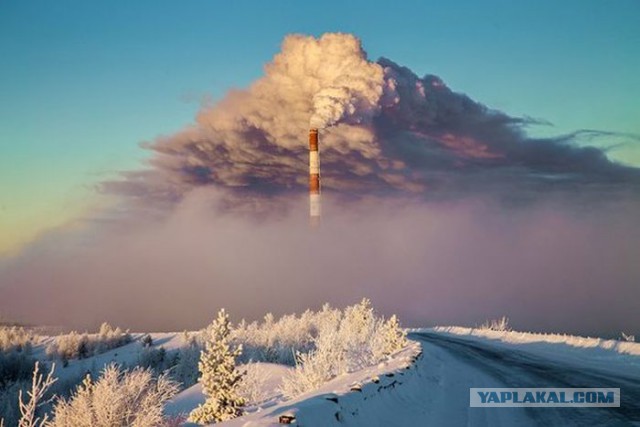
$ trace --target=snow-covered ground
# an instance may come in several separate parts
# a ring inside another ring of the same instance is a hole
[[[318,390],[223,424],[227,426],[277,426],[281,416],[294,416],[297,426],[370,426],[437,425],[458,426],[477,425],[482,426],[574,425],[618,425],[640,425],[640,411],[634,401],[640,391],[640,357],[639,344],[569,336],[487,331],[448,327],[419,330],[444,339],[449,336],[463,341],[461,346],[436,345],[414,333],[411,347],[397,355],[389,362],[334,379]],[[469,387],[550,386],[554,381],[563,384],[622,387],[623,393],[623,406],[620,410],[596,411],[568,408],[533,411],[523,408],[469,408]],[[464,349],[464,339],[475,346]],[[477,349],[485,351],[489,356],[483,356]],[[422,357],[415,359],[417,352],[422,352]],[[528,367],[534,367],[533,372],[527,372]],[[540,375],[539,370],[549,375]]]
[[[378,365],[360,370],[356,372],[340,376],[328,382],[317,390],[309,392],[289,401],[283,401],[274,406],[257,410],[244,416],[219,425],[228,426],[266,426],[277,425],[281,416],[295,417],[297,425],[322,426],[343,425],[352,419],[362,420],[360,411],[385,402],[379,398],[385,395],[392,394],[394,389],[402,387],[411,381],[419,359],[420,345],[416,342],[411,342],[405,349],[393,355],[389,360]],[[370,404],[363,406],[362,403],[368,400]],[[378,425],[369,423],[359,425]]]
[[[299,426],[329,426],[422,425],[426,422],[432,425],[537,425],[543,421],[548,424],[563,421],[568,412],[539,412],[533,415],[521,408],[469,408],[469,387],[540,386],[546,386],[543,380],[575,381],[587,386],[601,386],[600,381],[620,382],[624,404],[624,396],[640,397],[640,373],[640,343],[552,334],[544,334],[452,327],[437,327],[411,330],[409,346],[378,365],[335,378],[316,390],[286,401],[279,391],[281,380],[292,368],[286,366],[266,363],[253,364],[260,379],[260,403],[248,408],[246,416],[221,424],[228,426],[267,426],[278,425],[280,417],[292,417]],[[133,334],[134,342],[83,360],[70,360],[68,367],[56,367],[56,375],[63,379],[75,379],[89,371],[97,373],[110,362],[134,366],[143,350],[141,339],[145,334]],[[200,386],[196,385],[181,392],[166,405],[166,414],[182,419],[205,399]],[[171,351],[187,345],[182,333],[152,333],[153,345]],[[634,422],[633,408],[626,412],[596,412],[597,420],[603,421],[612,413],[612,421]],[[565,425],[575,425],[591,421],[590,412],[575,412]],[[548,378],[525,370],[532,363],[548,367]],[[53,338],[45,338],[34,348],[36,356],[46,360],[44,349]],[[500,356],[493,358],[483,356],[482,352]]]
[[[252,413],[257,413],[271,407],[276,405],[284,399],[279,391],[282,379],[292,368],[287,366],[270,363],[254,363],[252,366],[254,370],[254,375],[257,375],[259,381],[256,385],[260,389],[255,391],[263,397],[257,405],[247,408],[247,412]],[[166,414],[170,416],[182,419],[186,419],[191,411],[200,404],[204,403],[206,397],[203,395],[201,384],[197,384],[181,392],[166,405],[165,410]],[[238,369],[242,370],[246,368],[241,365]]]
[[[54,341],[56,337],[50,336],[42,337],[34,347],[33,355],[38,359],[56,364],[54,375],[61,381],[70,380],[75,380],[82,377],[88,373],[97,374],[101,372],[105,366],[111,363],[116,363],[122,366],[131,367],[136,365],[143,349],[143,345],[141,339],[148,334],[140,333],[132,333],[133,341],[130,343],[90,357],[82,359],[72,359],[68,361],[68,366],[64,367],[60,361],[54,360],[49,360],[45,353],[46,347]],[[177,349],[185,345],[184,341],[180,333],[151,333],[154,348],[164,347],[167,351]]]
[[[506,349],[510,348],[558,361],[588,368],[593,368],[606,372],[618,373],[622,371],[640,377],[640,343],[605,339],[557,334],[548,334],[512,331],[497,331],[484,329],[461,327],[434,327],[436,328],[416,329],[412,332],[434,332],[440,334],[453,336],[478,342],[483,342]]]
[[[590,349],[601,354],[612,354],[612,352],[636,356],[640,356],[640,343],[608,339],[576,336],[561,334],[539,333],[511,331],[499,331],[487,329],[448,326],[442,327],[416,329],[411,329],[412,332],[428,331],[495,340],[512,344],[536,344],[527,348],[537,348],[550,349],[555,347],[545,344],[558,344],[563,346],[574,347],[581,350],[586,349]]]

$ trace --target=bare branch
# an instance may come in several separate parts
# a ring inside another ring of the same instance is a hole
[[[46,393],[49,389],[58,379],[52,376],[56,365],[53,364],[49,373],[45,378],[39,370],[39,362],[36,362],[32,378],[32,388],[26,393],[29,397],[28,401],[23,401],[22,389],[19,393],[19,407],[21,415],[19,422],[18,427],[44,427],[48,419],[47,414],[41,419],[35,416],[37,408],[44,404],[48,403],[48,401],[43,400]]]

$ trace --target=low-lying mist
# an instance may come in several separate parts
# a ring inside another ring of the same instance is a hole
[[[2,268],[0,290],[0,313],[9,320],[92,329],[104,320],[135,330],[178,330],[203,327],[222,306],[237,320],[259,318],[269,311],[278,314],[319,307],[324,301],[341,307],[367,296],[383,314],[397,313],[406,325],[481,324],[485,319],[508,315],[515,329],[611,335],[624,331],[637,333],[640,322],[638,307],[640,275],[640,233],[637,224],[638,203],[600,205],[584,212],[555,201],[521,208],[478,199],[449,202],[427,202],[398,198],[344,202],[324,196],[322,227],[314,231],[308,227],[307,200],[303,195],[280,201],[281,208],[261,217],[217,208],[224,199],[222,192],[201,188],[190,193],[166,218],[93,223],[44,238]]]

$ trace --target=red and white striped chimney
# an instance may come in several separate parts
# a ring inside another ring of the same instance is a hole
[[[318,144],[318,129],[312,128],[309,132],[309,177],[310,223],[312,227],[317,227],[320,223],[321,212],[320,195],[320,168]]]

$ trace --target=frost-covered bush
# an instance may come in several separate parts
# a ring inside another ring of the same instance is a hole
[[[243,375],[238,387],[238,393],[245,401],[249,405],[255,405],[262,402],[269,397],[265,392],[264,387],[269,375],[255,363],[250,363],[242,366]]]
[[[88,334],[79,334],[77,331],[73,331],[68,334],[60,335],[56,337],[54,341],[46,347],[46,354],[51,358],[56,358],[64,360],[85,358],[89,356],[89,341]]]
[[[21,351],[17,351],[4,351],[0,352],[0,391],[12,383],[30,379],[35,366],[36,360],[29,354]]]
[[[292,398],[306,392],[317,388],[337,375],[341,368],[335,366],[341,362],[333,358],[334,352],[321,349],[317,349],[307,353],[299,353],[297,356],[297,364],[294,371],[285,375],[282,381],[281,390],[285,397]]]
[[[20,328],[6,328],[3,334],[3,349],[0,353],[0,418],[4,418],[5,426],[17,426],[20,422],[19,395],[32,391],[35,368],[38,362],[32,355],[31,348],[37,337],[30,331]],[[56,381],[49,391],[50,395],[63,395],[68,392],[69,388],[75,385],[74,378],[67,378],[63,381]]]
[[[197,383],[199,374],[198,367],[201,352],[203,348],[203,331],[190,332],[184,331],[182,334],[184,346],[168,352],[162,346],[158,349],[150,348],[143,348],[138,360],[138,366],[150,368],[157,373],[167,372],[170,376],[180,384],[183,390]]]
[[[118,327],[113,327],[105,321],[101,326],[97,337],[95,341],[95,347],[94,354],[99,354],[107,351],[130,343],[133,339],[128,330],[125,331]]]
[[[231,329],[228,316],[223,308],[218,314],[217,318],[207,329],[205,335],[205,345],[200,357],[198,366],[201,374],[199,380],[202,385],[203,391],[207,398],[205,402],[193,410],[189,417],[189,421],[201,424],[205,424],[229,420],[241,415],[245,401],[238,393],[239,384],[242,378],[242,374],[236,367],[236,359],[241,353],[241,347],[234,346],[230,343],[231,337]]]
[[[0,418],[4,418],[7,426],[12,426],[17,425],[19,418],[19,412],[18,397],[21,390],[26,390],[30,382],[34,368],[37,360],[31,355],[29,342],[22,339],[14,339],[15,335],[11,332],[11,338],[4,341],[5,345],[4,350],[0,351]],[[5,338],[10,336],[6,333]]]
[[[631,334],[626,334],[625,332],[621,332],[621,340],[627,342],[635,342],[635,336]]]
[[[32,376],[31,386],[25,393],[20,389],[19,396],[19,401],[20,419],[17,427],[45,427],[49,426],[48,419],[48,414],[40,415],[41,407],[46,405],[50,402],[44,398],[50,388],[58,380],[53,376],[54,366],[52,366],[46,377],[39,370],[39,363],[36,362]]]
[[[512,329],[509,325],[509,321],[508,317],[504,316],[498,319],[488,320],[479,328],[482,330],[488,330],[504,332],[510,331]]]
[[[233,331],[234,342],[243,346],[243,353],[240,360],[245,363],[258,361],[283,364],[291,366],[295,365],[297,352],[305,353],[311,350],[321,324],[323,324],[326,318],[332,316],[333,310],[326,304],[321,311],[317,312],[307,310],[298,317],[294,314],[286,315],[276,321],[271,312],[265,316],[262,322],[253,322],[248,324],[243,320]]]
[[[164,424],[163,410],[164,404],[178,392],[178,385],[165,375],[155,378],[150,370],[138,368],[130,371],[122,371],[115,365],[108,365],[99,379],[94,382],[87,376],[71,398],[59,400],[54,407],[53,414],[53,420],[48,426],[53,427],[108,427],[121,426],[144,427],[155,427]]]
[[[46,377],[40,372],[39,362],[33,360],[32,369],[27,375],[21,375],[20,379],[14,382],[9,383],[0,389],[0,427],[3,420],[6,426],[31,427],[45,427],[47,421],[46,408],[42,408],[50,402],[52,394],[48,391],[57,380],[53,376],[53,366]],[[45,394],[48,394],[49,398],[45,398]]]
[[[5,417],[5,426],[14,426],[18,425],[20,419],[19,400],[20,391],[25,395],[33,385],[33,377],[31,373],[27,374],[23,374],[27,370],[23,368],[21,377],[18,381],[10,383],[7,387],[0,388],[0,418]],[[57,379],[52,385],[48,386],[48,391],[39,410],[41,416],[52,410],[52,399],[64,398],[69,397],[76,388],[83,380],[83,374],[77,375],[67,375],[62,378]],[[36,360],[32,358],[29,365],[32,371],[34,371]],[[47,366],[42,366],[45,371],[49,369]]]
[[[24,391],[28,388],[29,380],[22,380],[17,382],[13,382],[0,389],[0,419],[4,419],[5,426],[17,426],[20,418],[19,405],[18,400],[20,391]]]
[[[35,335],[30,331],[22,327],[12,326],[0,326],[0,352],[7,351],[30,351],[36,339]]]
[[[196,345],[202,346],[203,342],[203,336],[204,330],[198,331],[186,331],[186,330],[182,332],[182,339],[184,343],[188,346],[198,346]]]
[[[167,352],[164,347],[156,348],[150,348],[144,347],[138,357],[137,366],[144,369],[151,369],[156,375],[160,375],[173,368],[178,362],[179,355],[178,351]],[[172,375],[174,379],[176,378]]]
[[[177,353],[175,366],[172,367],[170,371],[172,378],[181,383],[183,388],[187,388],[197,383],[199,374],[198,369],[198,363],[200,358],[201,348],[197,343],[193,342],[185,347],[179,349]]]
[[[383,320],[379,325],[378,331],[374,334],[372,346],[373,359],[379,360],[405,347],[407,343],[406,336],[406,331],[402,328],[396,315],[392,315],[388,320]]]
[[[351,372],[377,363],[406,346],[406,336],[395,315],[387,320],[376,315],[369,300],[363,299],[360,303],[346,308],[343,312],[326,308],[316,337],[313,341],[314,348],[306,353],[298,352],[296,368],[283,379],[282,392],[286,397],[293,397],[318,387],[327,381],[341,374]]]
[[[60,335],[56,337],[54,342],[47,346],[46,351],[47,355],[51,358],[57,358],[62,360],[77,359],[82,359],[105,352],[132,342],[132,337],[128,331],[123,331],[119,327],[115,328],[105,322],[101,326],[98,334],[89,334],[85,333],[81,334],[75,331],[68,334]]]

